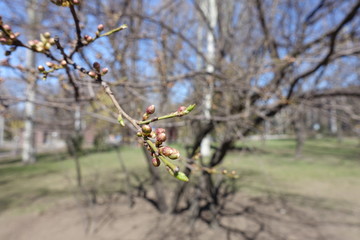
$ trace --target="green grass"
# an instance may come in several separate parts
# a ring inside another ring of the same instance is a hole
[[[252,194],[274,193],[278,194],[303,196],[305,198],[317,198],[330,204],[350,204],[352,205],[360,203],[360,150],[358,143],[355,139],[345,139],[342,143],[338,143],[336,139],[316,139],[306,141],[302,157],[298,159],[294,158],[295,146],[295,141],[291,140],[277,140],[267,141],[264,146],[261,142],[250,142],[245,145],[255,150],[251,153],[232,153],[228,155],[226,164],[229,168],[233,166],[239,172],[241,181],[238,182],[238,187]],[[261,149],[259,152],[255,149]]]
[[[251,152],[245,152],[233,151],[226,156],[224,167],[237,170],[240,176],[236,183],[239,190],[250,194],[259,195],[271,193],[279,194],[296,199],[305,198],[315,201],[320,200],[331,205],[344,203],[352,205],[360,202],[360,150],[355,139],[346,139],[341,144],[334,139],[316,139],[306,141],[303,157],[299,159],[294,159],[295,144],[294,140],[275,140],[267,141],[264,146],[261,142],[252,141],[244,144],[255,150]],[[0,163],[0,213],[9,210],[21,213],[25,211],[42,210],[52,206],[63,199],[74,196],[76,189],[74,161],[61,155],[55,154],[41,156],[36,164],[24,166],[20,163],[12,161]],[[114,193],[124,190],[124,175],[121,171],[119,160],[115,151],[92,153],[80,158],[83,174],[84,188],[94,187],[103,193]],[[141,149],[136,147],[124,147],[121,151],[121,156],[125,162],[127,168],[138,176],[143,179],[148,176],[147,169]],[[164,175],[164,180],[175,182],[163,169],[159,169]],[[244,146],[242,142],[238,146]]]

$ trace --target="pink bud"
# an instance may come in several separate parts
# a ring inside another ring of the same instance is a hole
[[[41,73],[42,72],[46,70],[45,69],[44,66],[40,65],[39,64],[38,69]]]
[[[158,136],[160,133],[165,133],[165,129],[163,128],[157,128],[155,131],[155,132]]]
[[[142,128],[143,133],[150,134],[152,130],[152,128],[148,125],[144,125],[140,128]]]
[[[103,68],[102,71],[103,76],[104,75],[108,73],[108,68]]]
[[[52,62],[46,62],[46,65],[50,68],[52,68],[54,65],[54,63]]]
[[[4,26],[3,24],[3,28],[7,31],[11,31],[11,27],[9,25],[5,24]]]
[[[167,146],[165,147],[160,148],[161,155],[162,153],[163,155],[168,157],[169,156],[173,153],[173,148]]]
[[[166,140],[166,134],[164,133],[159,133],[161,134],[157,134],[156,140],[160,143],[167,141]]]
[[[177,111],[178,112],[180,113],[186,110],[186,107],[184,106],[180,106]]]
[[[153,114],[155,111],[155,106],[153,105],[151,105],[146,108],[146,113],[149,114]]]
[[[88,43],[92,41],[93,40],[91,36],[87,35],[84,36],[85,41],[89,42]]]
[[[66,60],[63,60],[59,63],[63,66],[66,66],[67,64]]]
[[[100,32],[104,30],[104,25],[103,24],[99,24],[97,28],[99,30],[97,31],[101,31]]]
[[[95,78],[97,75],[95,72],[91,71],[87,73],[89,74],[88,75],[93,78]]]
[[[157,158],[152,158],[152,163],[154,167],[158,167],[160,164],[160,160]]]
[[[28,43],[30,46],[30,47],[34,47],[36,44],[34,40],[29,40]]]
[[[173,160],[178,159],[180,156],[180,154],[178,150],[176,149],[172,149],[173,151],[168,157]]]

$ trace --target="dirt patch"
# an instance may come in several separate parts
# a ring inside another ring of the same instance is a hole
[[[88,240],[113,240],[117,239],[126,240],[136,240],[143,239],[150,240],[195,239],[199,240],[232,239],[262,240],[269,239],[279,240],[283,239],[292,240],[314,239],[339,240],[358,240],[360,235],[360,208],[348,208],[348,206],[341,206],[329,209],[313,203],[309,204],[305,201],[300,202],[290,198],[280,198],[268,197],[254,198],[238,194],[227,206],[218,222],[210,226],[201,221],[192,221],[187,214],[177,215],[159,214],[149,203],[142,199],[136,199],[135,207],[131,208],[126,204],[126,198],[119,198],[115,202],[86,206],[82,206],[73,201],[66,201],[56,207],[49,209],[44,212],[18,215],[1,214],[0,219],[0,239],[15,240],[61,240],[65,239]]]

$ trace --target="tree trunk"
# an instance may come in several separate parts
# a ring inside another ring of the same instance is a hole
[[[206,67],[206,71],[210,74],[207,78],[207,87],[205,88],[204,103],[204,116],[206,121],[210,121],[211,117],[211,112],[212,102],[214,87],[214,81],[211,75],[214,71],[215,53],[215,42],[214,35],[212,31],[215,29],[217,20],[217,8],[215,0],[208,0],[205,2],[201,2],[200,6],[204,12],[208,20],[210,28],[212,29],[208,29],[207,34],[207,49],[206,54],[207,60]],[[204,157],[209,157],[211,153],[211,136],[207,135],[201,142],[201,155]]]
[[[25,111],[25,125],[23,134],[22,161],[25,164],[30,164],[35,162],[34,129],[34,104],[35,96],[36,80],[33,75],[29,74],[27,78],[28,83],[26,90],[26,99],[24,113]],[[31,0],[28,4],[27,8],[28,20],[30,24],[29,39],[36,39],[37,20],[36,13],[37,0]],[[32,69],[36,67],[36,56],[33,51],[27,50],[26,55],[26,64],[27,68]]]

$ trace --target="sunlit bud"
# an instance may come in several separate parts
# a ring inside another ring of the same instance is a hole
[[[100,69],[100,63],[96,62],[94,62],[93,64],[94,70],[95,68],[98,72]]]
[[[48,44],[54,45],[55,43],[55,39],[54,38],[50,38],[48,42],[50,43]]]
[[[91,36],[87,35],[85,35],[84,38],[88,43],[92,41],[93,40]]]
[[[3,24],[3,28],[7,31],[11,31],[11,27],[9,25],[5,24],[4,26]]]
[[[228,172],[225,168],[223,171],[222,169],[222,174],[226,175]]]
[[[150,134],[150,138],[156,138],[156,135],[154,131],[153,130]]]
[[[138,133],[137,131],[137,136],[140,137],[144,136],[141,134],[143,133],[139,131]]]
[[[186,107],[184,106],[180,106],[177,111],[177,112],[181,112],[180,113],[186,110]]]
[[[14,34],[16,38],[20,36],[20,34],[21,33],[17,32]]]
[[[46,62],[46,65],[50,68],[52,68],[54,65],[54,63],[50,62]]]
[[[164,133],[159,133],[161,134],[157,134],[156,139],[159,143],[165,142],[166,140],[166,134]]]
[[[160,148],[161,155],[162,153],[163,155],[168,157],[169,156],[173,153],[173,148],[167,146],[165,147]]]
[[[49,50],[51,48],[51,44],[48,42],[46,42],[44,46],[44,49]]]
[[[93,78],[95,78],[97,76],[95,72],[91,71],[87,73],[89,74],[88,75]]]
[[[36,51],[41,52],[45,49],[43,48],[44,46],[45,45],[41,42],[37,42],[35,48]]]
[[[46,70],[45,69],[44,66],[40,65],[39,64],[38,69],[41,73],[42,72]]]
[[[142,128],[143,133],[148,134],[150,134],[152,130],[152,128],[148,125],[144,125],[140,128]]]
[[[160,164],[160,160],[157,158],[152,158],[152,163],[154,167],[158,167]]]
[[[43,35],[46,39],[47,37],[47,39],[51,37],[51,34],[49,32],[45,32]]]
[[[13,34],[10,34],[9,38],[10,36],[10,39],[15,39],[16,38],[15,34],[11,33]]]
[[[76,5],[77,5],[81,2],[78,0],[73,0],[73,4]]]
[[[36,46],[35,45],[35,41],[33,40],[29,40],[28,43],[30,47]]]
[[[66,60],[63,60],[59,63],[63,66],[66,66],[67,64]]]
[[[104,30],[104,25],[103,24],[99,24],[97,28],[99,30],[97,31],[101,31],[100,32]]]
[[[146,113],[144,113],[142,119],[143,120],[147,120],[149,117],[150,116]]]
[[[173,160],[178,159],[180,156],[180,154],[178,150],[176,149],[172,149],[173,151],[168,157]]]
[[[165,133],[165,129],[163,128],[157,128],[155,131],[155,132],[158,136],[160,133]]]
[[[153,105],[151,105],[146,108],[146,113],[149,114],[153,114],[155,111],[155,106]]]
[[[103,75],[107,74],[108,72],[108,68],[103,68],[101,72]]]
[[[232,175],[236,175],[236,171],[234,170],[232,170],[231,173]]]
[[[6,38],[0,38],[0,42],[5,42],[3,43],[7,42],[7,39]]]

